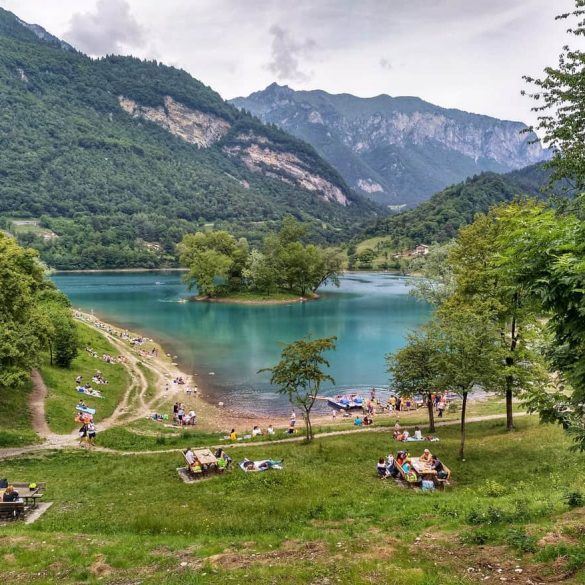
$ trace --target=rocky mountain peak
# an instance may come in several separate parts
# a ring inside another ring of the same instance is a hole
[[[416,97],[408,96],[394,97],[384,94],[369,98],[362,98],[348,94],[330,94],[322,90],[298,91],[273,83],[264,90],[231,101],[236,107],[244,108],[264,121],[275,124],[312,144],[322,156],[328,160],[357,192],[383,203],[413,205],[425,199],[446,186],[484,171],[508,172],[548,159],[549,154],[538,142],[535,135],[527,132],[524,124],[437,106]]]

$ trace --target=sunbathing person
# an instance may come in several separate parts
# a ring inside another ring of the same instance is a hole
[[[419,440],[419,441],[423,440],[421,428],[417,426],[416,425],[414,435],[414,439]]]

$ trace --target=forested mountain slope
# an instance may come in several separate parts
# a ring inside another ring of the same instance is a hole
[[[492,207],[500,203],[509,202],[519,197],[536,197],[541,198],[551,194],[544,189],[549,184],[550,172],[542,163],[506,174],[498,174],[489,172],[478,175],[440,191],[414,209],[384,218],[380,218],[366,230],[364,237],[381,236],[390,236],[395,249],[408,248],[421,243],[428,244],[444,242],[456,236],[461,227],[472,222],[476,214],[486,212]],[[555,190],[560,193],[562,189],[562,185],[556,185]]]
[[[267,123],[273,123],[313,145],[321,155],[333,165],[356,191],[384,204],[412,206],[447,186],[484,171],[505,172],[531,165],[549,157],[533,134],[521,132],[527,127],[523,124],[436,106],[416,97],[392,97],[384,94],[369,99],[346,94],[333,95],[321,90],[296,91],[286,86],[272,85],[247,97],[233,99],[231,103],[258,116]]]
[[[154,62],[112,56],[94,61],[34,25],[28,25],[0,8],[0,214],[4,228],[10,228],[12,218],[34,217],[57,236],[40,237],[31,231],[21,237],[42,251],[43,259],[57,268],[158,266],[170,260],[176,243],[185,232],[207,223],[221,224],[241,233],[254,234],[289,213],[313,224],[316,239],[332,240],[351,231],[363,219],[378,213],[374,206],[353,193],[337,172],[309,145],[236,109],[210,89],[183,71]]]

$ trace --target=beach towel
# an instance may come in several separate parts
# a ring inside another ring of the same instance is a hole
[[[81,412],[93,415],[96,413],[96,410],[88,407],[86,406],[76,406],[76,411],[77,409],[80,413]]]
[[[282,469],[282,461],[272,460],[270,459],[266,460],[252,461],[248,459],[244,459],[243,461],[239,463],[240,468],[245,472],[250,472],[265,471],[269,469]]]

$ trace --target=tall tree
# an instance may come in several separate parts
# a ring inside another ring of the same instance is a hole
[[[387,356],[388,372],[392,375],[391,384],[394,390],[402,397],[411,397],[418,394],[425,396],[427,405],[430,432],[435,432],[435,426],[432,395],[436,390],[440,382],[441,351],[436,338],[432,333],[432,329],[423,328],[419,331],[411,332],[407,337],[406,346],[394,353]]]
[[[463,461],[465,457],[466,423],[466,414],[468,395],[476,385],[488,389],[498,383],[498,365],[502,357],[501,347],[497,340],[497,331],[490,319],[485,316],[461,307],[454,309],[446,306],[441,308],[436,317],[429,326],[437,340],[440,356],[439,361],[440,385],[459,394],[462,399],[460,426],[460,445],[459,456]]]
[[[485,215],[478,215],[472,224],[461,229],[448,258],[453,275],[454,286],[453,291],[446,304],[463,305],[474,311],[484,314],[496,324],[497,335],[504,351],[504,358],[501,363],[498,387],[505,396],[507,430],[513,430],[513,397],[542,380],[542,358],[534,348],[535,337],[540,329],[538,321],[538,306],[526,289],[515,277],[515,272],[506,269],[499,263],[500,253],[499,235],[506,226],[500,219],[501,209],[495,208]]]
[[[14,239],[0,232],[0,388],[14,388],[27,381],[30,370],[37,364],[41,343],[39,333],[44,327],[37,309],[37,293],[46,286],[43,268],[38,260],[37,253],[29,249],[21,248]]]
[[[539,114],[537,127],[543,135],[543,142],[554,150],[553,166],[555,179],[572,179],[578,189],[585,189],[585,52],[581,49],[572,48],[568,45],[563,48],[556,67],[547,67],[543,78],[523,77],[527,82],[536,88],[529,94],[537,103],[532,109]],[[556,19],[576,21],[568,32],[579,39],[585,36],[585,0],[575,0],[575,10],[559,15]]]
[[[311,441],[313,437],[312,423],[310,418],[311,412],[322,384],[326,382],[334,383],[334,379],[323,371],[323,367],[329,367],[329,363],[323,355],[325,352],[334,350],[336,346],[336,337],[329,337],[314,340],[306,339],[298,340],[288,345],[282,350],[281,359],[274,367],[263,370],[271,372],[271,383],[278,387],[280,393],[287,395],[291,403],[301,409],[305,425],[307,441]]]
[[[214,231],[210,232],[198,232],[194,234],[187,234],[178,246],[181,264],[189,269],[184,278],[190,289],[197,286],[199,293],[205,296],[214,296],[219,290],[240,286],[243,272],[247,261],[248,247],[246,240],[236,240],[230,233],[223,231]]]
[[[503,253],[500,261],[502,268],[516,275],[516,279],[540,302],[543,312],[549,316],[548,324],[553,340],[548,352],[552,363],[568,382],[563,392],[550,392],[541,387],[534,388],[530,394],[529,408],[538,411],[544,421],[557,421],[573,435],[579,448],[585,451],[585,222],[579,217],[571,213],[561,213],[536,203],[515,204],[504,210],[502,220],[506,226],[500,236]]]

